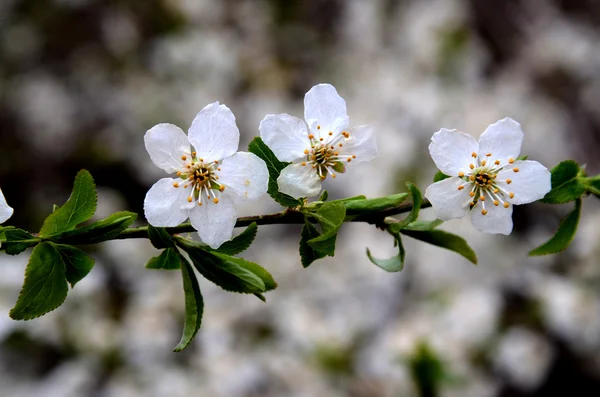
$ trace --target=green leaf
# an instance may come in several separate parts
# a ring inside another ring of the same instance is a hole
[[[83,251],[75,247],[68,245],[56,244],[52,244],[54,248],[58,251],[65,265],[65,278],[70,283],[72,288],[90,272],[95,263],[94,259]]]
[[[137,217],[136,213],[125,211],[114,213],[108,217],[86,226],[52,236],[52,240],[56,242],[77,245],[95,244],[101,242],[113,239],[130,226],[134,222]]]
[[[398,255],[385,259],[381,259],[373,257],[371,253],[369,248],[366,249],[368,258],[371,262],[387,272],[398,272],[403,270],[405,258],[406,253],[402,243],[401,236],[398,234],[394,234],[394,243],[399,249]]]
[[[346,210],[344,204],[333,202],[329,202],[323,204],[316,212],[309,214],[315,218],[321,227],[321,234],[317,237],[308,240],[308,244],[315,250],[330,256],[334,256],[335,246],[335,240],[339,229],[345,220]]]
[[[437,229],[425,231],[417,230],[403,229],[401,233],[408,236],[427,243],[453,251],[461,255],[473,263],[477,265],[477,258],[475,253],[473,250],[463,238],[454,234]]]
[[[67,295],[68,287],[65,277],[65,265],[60,254],[50,242],[43,242],[34,247],[25,271],[25,280],[14,308],[9,313],[10,317],[16,320],[27,320],[35,318],[55,309],[63,303]]]
[[[430,230],[434,229],[443,223],[445,221],[443,221],[439,219],[435,219],[437,220],[429,221],[415,221],[406,226],[403,230],[429,231]]]
[[[257,223],[253,222],[240,234],[231,240],[224,243],[216,250],[221,253],[229,255],[236,255],[248,249],[254,240],[257,234]]]
[[[420,210],[422,203],[422,197],[421,193],[417,187],[411,182],[407,182],[406,185],[408,187],[410,195],[412,196],[412,203],[413,205],[411,211],[407,217],[397,223],[389,224],[388,229],[392,234],[397,234],[402,229],[411,223],[417,220]]]
[[[305,217],[305,223],[301,231],[301,236],[299,250],[301,258],[301,262],[304,268],[306,268],[316,260],[326,257],[327,253],[315,250],[308,243],[308,241],[317,237],[321,235],[320,234],[314,225],[309,221]],[[329,243],[333,246],[332,250],[334,251],[335,245],[336,236],[329,239]],[[332,249],[327,249],[326,252],[327,252]]]
[[[73,190],[70,197],[64,205],[58,208],[46,218],[40,231],[40,235],[44,236],[48,236],[74,229],[77,225],[90,219],[95,213],[97,202],[97,195],[94,182],[90,173],[86,170],[80,170],[75,179]]]
[[[19,254],[24,251],[28,248],[38,243],[40,240],[36,237],[24,230],[18,228],[10,227],[3,228],[4,239],[2,243],[2,248],[7,254],[11,255],[15,255]]]
[[[166,248],[175,247],[175,244],[171,235],[167,232],[165,228],[159,227],[155,227],[151,225],[148,225],[148,236],[152,244],[155,248],[160,249]]]
[[[203,313],[204,304],[203,299],[197,279],[189,262],[180,254],[176,254],[181,263],[181,268],[185,300],[185,320],[184,327],[181,339],[179,343],[174,349],[175,352],[180,352],[188,346],[194,338],[201,326]],[[165,251],[171,250],[171,248],[167,248]]]
[[[595,195],[600,198],[600,176],[595,176],[593,177],[583,178],[582,182],[586,187],[587,190],[591,193]]]
[[[515,160],[520,161],[524,161],[528,159],[528,155],[522,155],[516,158],[518,159]]]
[[[302,201],[285,194],[279,192],[277,181],[277,179],[284,168],[290,164],[290,163],[279,161],[275,155],[268,146],[264,143],[260,137],[256,137],[248,144],[248,150],[260,158],[265,161],[269,174],[268,193],[276,202],[285,207],[296,207],[302,204]]]
[[[441,181],[450,177],[442,172],[443,171],[439,171],[434,175],[433,182],[435,183]]]
[[[555,204],[561,204],[576,200],[582,196],[586,190],[586,186],[578,177],[581,170],[578,164],[572,160],[567,160],[560,163],[551,170],[551,181],[552,189],[541,201],[546,203]]]
[[[399,193],[380,198],[356,200],[344,201],[343,203],[346,209],[346,215],[364,215],[381,211],[387,209],[396,207],[405,201],[409,195],[408,193]]]
[[[154,257],[150,259],[146,265],[146,268],[151,269],[175,270],[180,268],[180,259],[176,248],[167,248],[158,256]]]
[[[557,231],[553,237],[545,243],[536,248],[529,253],[530,256],[535,256],[546,255],[560,252],[564,250],[569,246],[575,235],[578,225],[581,213],[582,200],[580,198],[575,201],[575,207],[561,222]]]
[[[326,200],[327,202],[328,194],[327,190],[323,190],[323,191],[320,196],[319,201],[325,202]]]

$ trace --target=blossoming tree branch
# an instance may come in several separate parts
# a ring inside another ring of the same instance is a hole
[[[238,256],[252,244],[260,225],[279,224],[303,224],[299,238],[299,262],[305,267],[326,256],[334,256],[338,231],[344,222],[367,222],[391,235],[398,252],[393,258],[375,258],[367,247],[366,253],[371,262],[389,273],[403,270],[406,253],[401,239],[406,236],[456,252],[476,264],[476,254],[462,237],[436,228],[445,221],[469,216],[474,227],[484,233],[511,234],[513,206],[540,201],[551,204],[574,202],[574,208],[561,223],[556,233],[550,240],[531,251],[530,256],[558,253],[567,247],[575,235],[581,211],[582,198],[591,194],[600,198],[600,176],[588,177],[576,161],[562,161],[550,171],[541,164],[520,155],[524,136],[519,123],[507,117],[490,125],[477,141],[470,135],[456,130],[442,129],[433,135],[429,149],[433,161],[440,170],[425,191],[426,200],[414,183],[406,182],[407,191],[376,198],[361,196],[330,200],[320,184],[324,179],[333,178],[359,163],[373,159],[378,153],[373,127],[350,125],[345,102],[330,84],[318,84],[305,95],[304,120],[287,114],[267,115],[259,125],[260,135],[249,144],[248,152],[238,152],[239,134],[234,115],[227,107],[216,102],[203,107],[193,121],[187,135],[178,127],[171,124],[158,124],[145,133],[144,143],[153,163],[168,174],[150,188],[143,203],[147,226],[131,227],[138,214],[124,211],[90,223],[96,209],[97,195],[92,175],[84,169],[77,174],[71,195],[63,206],[55,206],[37,234],[10,226],[0,226],[0,249],[10,256],[20,254],[32,247],[22,290],[9,316],[17,320],[33,319],[57,308],[66,299],[69,283],[72,288],[92,270],[95,260],[78,247],[118,239],[145,238],[163,252],[147,261],[147,269],[181,270],[185,298],[185,321],[182,338],[174,351],[180,351],[189,345],[201,326],[204,302],[197,279],[199,274],[229,292],[252,294],[260,299],[277,285],[269,272],[259,265]],[[282,211],[273,214],[238,217],[237,204],[263,197],[265,193],[282,206]],[[13,212],[0,191],[0,223],[7,221]],[[418,220],[420,209],[432,207],[437,219],[433,221]],[[246,227],[241,233],[233,237],[235,227]]]

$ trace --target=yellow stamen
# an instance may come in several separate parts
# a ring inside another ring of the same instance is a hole
[[[513,196],[515,196],[513,192],[511,192],[510,191],[509,196],[511,199],[515,197]]]
[[[330,136],[334,135],[332,134],[334,133],[330,131],[328,134]]]
[[[305,149],[304,152],[305,155],[308,155],[309,154],[309,150],[307,149]]]
[[[219,203],[219,199],[215,197],[213,200],[214,203],[217,204]]]
[[[471,175],[470,174],[469,178],[472,182],[473,181],[475,180],[475,176]]]
[[[302,162],[301,164],[302,166],[306,166],[307,163],[306,162]]]
[[[352,160],[352,158],[349,158],[348,157],[347,162],[351,162]]]
[[[225,186],[223,185],[222,184],[219,188],[219,191],[222,192],[225,190]]]
[[[464,172],[460,172],[459,171],[458,176],[462,178],[462,176],[463,178],[465,174],[464,173]]]
[[[486,214],[487,216],[488,211],[484,209],[482,209],[481,214],[485,216]]]
[[[471,191],[470,194],[469,192],[470,197],[474,197],[475,195],[475,193]]]
[[[489,157],[493,154],[491,153],[487,153],[486,156]]]
[[[516,161],[512,158],[513,157],[509,158],[508,162],[511,164],[512,164]]]
[[[187,199],[188,202],[192,202],[192,200],[193,200],[191,196],[188,196]]]
[[[499,160],[495,160],[494,164],[496,165],[500,165],[500,161]]]
[[[180,187],[179,186],[179,183],[175,182],[174,184],[173,182],[173,187],[176,188]]]
[[[182,158],[181,159],[184,161],[188,158],[184,155],[180,157]]]
[[[336,178],[336,174],[331,174],[332,178]]]
[[[470,169],[474,169],[476,167],[472,164],[469,165]]]
[[[504,202],[503,206],[505,207],[503,208],[509,208],[509,203],[508,202]]]
[[[310,140],[311,138],[311,141],[314,137],[314,135],[313,134],[309,134],[308,136]]]
[[[493,203],[495,206],[499,206],[499,201],[498,200],[494,200]]]
[[[321,127],[320,125],[319,125],[317,125],[317,129],[319,129],[320,131]]]
[[[484,161],[481,161],[481,165],[484,166],[486,165],[486,160],[482,160]]]
[[[474,158],[478,157],[477,156],[477,153],[473,152],[472,152],[471,156]]]
[[[480,198],[481,201],[485,201],[485,196],[481,195]]]
[[[459,185],[457,189],[459,190],[463,190],[464,189],[464,185],[460,185],[460,187]]]

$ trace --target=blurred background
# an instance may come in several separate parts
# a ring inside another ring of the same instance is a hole
[[[380,155],[375,161],[349,168],[347,173],[326,186],[332,199],[360,194],[375,197],[405,190],[404,181],[415,181],[424,192],[436,170],[426,148],[433,133],[442,127],[458,128],[477,137],[488,125],[508,115],[521,123],[525,132],[524,153],[550,168],[567,157],[586,164],[589,174],[600,174],[600,2],[593,0],[306,0],[1,0],[0,5],[0,185],[16,215],[7,223],[36,232],[54,204],[65,202],[78,169],[90,169],[99,188],[98,219],[120,209],[141,213],[145,192],[164,173],[151,163],[142,143],[145,131],[159,122],[172,122],[186,130],[199,109],[216,100],[232,108],[242,135],[240,150],[257,134],[259,122],[267,113],[288,113],[302,118],[304,93],[318,82],[332,82],[347,102],[351,125],[368,124],[376,127]],[[201,279],[205,305],[203,326],[194,343],[183,353],[172,353],[182,330],[184,305],[180,273],[144,269],[145,262],[156,253],[148,241],[119,241],[89,247],[97,265],[57,310],[39,319],[18,323],[7,317],[21,287],[27,256],[0,256],[0,396],[238,396],[242,397],[299,396],[497,396],[600,395],[600,206],[591,198],[585,200],[579,233],[570,248],[560,255],[530,259],[526,253],[551,235],[571,206],[530,205],[515,208],[512,236],[481,235],[465,220],[448,222],[441,227],[464,236],[478,253],[480,265],[474,266],[456,254],[406,239],[407,259],[403,272],[389,275],[369,262],[364,251],[368,246],[378,258],[394,254],[391,238],[369,225],[349,224],[342,227],[336,255],[303,270],[298,253],[299,226],[261,226],[256,242],[244,256],[268,268],[280,285],[263,303],[254,297],[230,294]],[[244,215],[275,212],[280,208],[268,196],[241,209]],[[430,209],[421,216],[431,220]]]

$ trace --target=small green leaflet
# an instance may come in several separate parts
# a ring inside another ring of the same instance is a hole
[[[152,244],[155,248],[160,249],[172,247],[176,247],[172,237],[164,228],[160,227],[155,227],[149,224],[148,227],[148,237]]]
[[[317,237],[321,235],[316,228],[309,220],[305,218],[305,223],[301,231],[301,236],[299,248],[300,258],[301,256],[301,262],[304,268],[306,268],[316,260],[320,259],[326,256],[328,254],[314,249],[308,244],[308,241]],[[329,243],[335,250],[335,241],[336,237],[334,236],[329,239]],[[325,250],[329,252],[329,249]]]
[[[579,197],[575,202],[575,207],[561,222],[557,231],[553,237],[545,243],[528,253],[531,256],[536,256],[552,254],[560,252],[566,249],[570,244],[576,233],[581,213],[582,201]]]
[[[315,250],[330,256],[333,256],[335,251],[335,242],[338,231],[345,219],[346,211],[344,204],[337,202],[324,203],[316,212],[310,214],[310,216],[314,217],[320,225],[321,229],[320,235],[307,241],[309,246]]]
[[[451,177],[445,174],[441,171],[438,171],[434,176],[433,181],[434,183],[437,182],[441,181],[445,179],[449,178]]]
[[[216,250],[221,253],[229,255],[236,255],[248,249],[256,237],[258,228],[256,223],[253,222],[240,234],[231,240],[224,243]]]
[[[16,303],[9,313],[10,317],[16,320],[29,320],[40,316],[55,309],[62,304],[67,295],[68,287],[65,278],[65,264],[59,251],[50,242],[43,242],[34,247],[25,271],[25,280]]]
[[[94,259],[83,251],[75,247],[69,245],[53,244],[54,248],[58,251],[65,265],[65,278],[70,283],[72,288],[90,272],[95,263]]]
[[[402,243],[401,236],[398,234],[393,235],[394,239],[394,245],[398,247],[399,251],[398,255],[386,259],[382,259],[376,258],[372,256],[369,248],[366,249],[367,255],[370,261],[382,269],[388,272],[398,272],[403,270],[405,260],[405,256],[406,252]]]
[[[146,268],[151,269],[175,270],[180,268],[180,258],[176,248],[166,248],[159,256],[153,257],[150,259],[146,265]]]
[[[275,155],[268,146],[264,143],[260,137],[256,137],[248,144],[248,150],[260,158],[265,161],[269,174],[268,193],[276,202],[285,207],[296,207],[302,204],[302,201],[279,192],[277,180],[281,172],[289,163],[279,161]]]
[[[400,232],[400,230],[407,226],[409,224],[417,220],[420,210],[422,203],[422,197],[421,193],[417,187],[411,182],[407,182],[406,185],[412,198],[412,207],[411,211],[407,217],[401,221],[397,223],[389,224],[388,229],[392,234],[396,234]]]
[[[76,177],[71,195],[65,204],[58,208],[47,217],[40,231],[40,236],[48,236],[74,229],[77,225],[90,219],[95,212],[97,204],[97,196],[94,182],[90,173],[86,170],[80,170]]]
[[[435,229],[431,230],[420,230],[402,229],[401,233],[405,235],[430,244],[453,251],[461,255],[473,263],[477,265],[477,258],[475,253],[473,250],[463,238],[454,234],[440,230]]]
[[[104,219],[98,221],[86,226],[81,227],[76,229],[53,235],[51,240],[62,243],[78,245],[95,244],[112,239],[117,236],[134,222],[137,217],[136,213],[125,211],[117,212]]]
[[[370,199],[362,199],[346,200],[342,201],[346,209],[346,215],[366,215],[377,212],[396,207],[403,203],[408,198],[409,194],[407,193],[399,193],[380,198]]]
[[[28,248],[38,243],[40,240],[36,237],[24,230],[12,227],[11,226],[2,228],[4,236],[4,239],[2,243],[2,248],[7,254],[11,255],[15,255],[19,254],[24,251]]]
[[[576,200],[582,196],[586,190],[585,184],[580,180],[579,176],[581,172],[579,165],[574,160],[567,160],[560,163],[551,170],[551,179],[552,189],[541,201],[546,203],[555,204],[561,204]]]
[[[197,279],[192,267],[184,257],[177,253],[177,255],[181,263],[181,268],[185,300],[185,320],[184,327],[181,339],[179,343],[174,349],[175,352],[180,352],[188,346],[194,338],[201,326],[204,306],[203,299]]]

